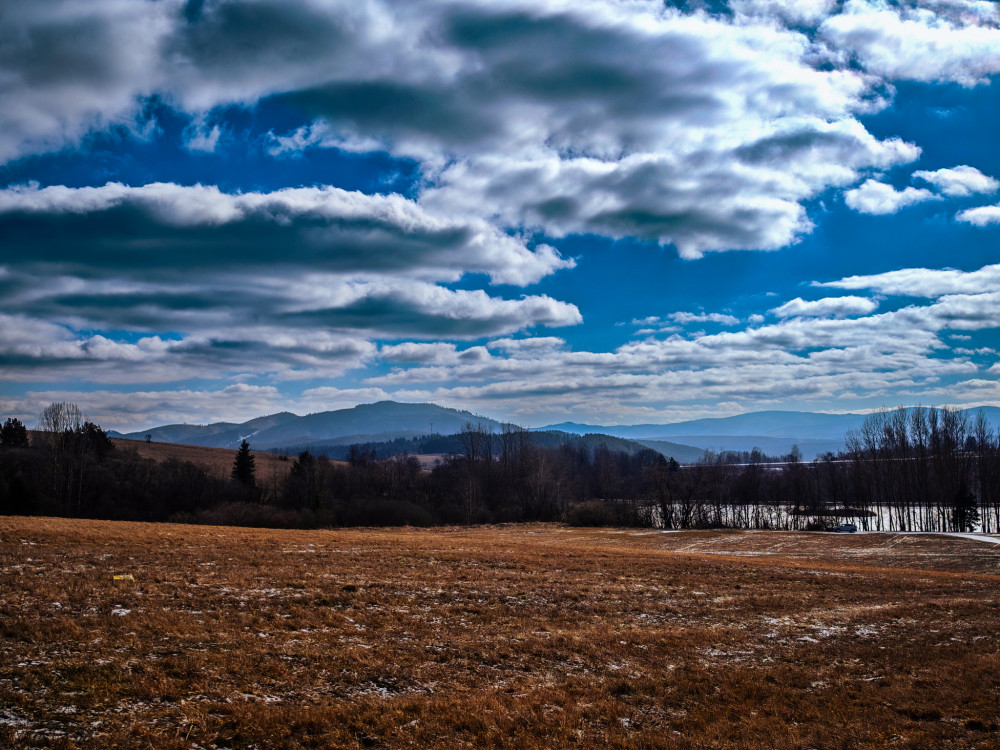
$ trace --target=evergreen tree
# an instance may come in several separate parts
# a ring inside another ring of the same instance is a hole
[[[235,458],[231,476],[232,480],[247,487],[255,487],[255,461],[248,442],[243,440]]]
[[[29,447],[29,440],[26,428],[17,418],[8,418],[0,430],[0,445],[5,447],[20,448],[25,448]]]
[[[970,532],[974,531],[980,520],[980,515],[976,496],[970,492],[964,480],[960,484],[952,505],[951,514],[952,526],[955,531]]]

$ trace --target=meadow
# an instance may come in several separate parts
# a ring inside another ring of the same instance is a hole
[[[1000,744],[1000,545],[937,535],[579,529],[553,525],[298,531],[0,516],[0,747],[298,748],[608,747],[613,748],[997,748]]]
[[[230,477],[237,452],[235,449],[218,448],[151,441],[151,442],[115,438],[111,440],[117,449],[124,451],[135,451],[140,458],[153,460],[159,463],[171,460],[191,463],[203,469],[214,477],[225,479]],[[257,476],[262,484],[284,480],[291,468],[292,462],[287,456],[263,452],[254,453]]]

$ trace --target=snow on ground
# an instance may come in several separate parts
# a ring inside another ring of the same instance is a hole
[[[979,533],[940,532],[943,535],[996,544],[1000,544],[1000,537]]]
[[[916,531],[876,530],[862,530],[860,529],[856,532],[849,532],[859,534],[883,534],[904,535],[927,536],[943,536],[967,539],[977,541],[995,544],[1000,544],[1000,536],[981,533],[961,532]],[[830,532],[837,534],[841,534],[844,532]]]

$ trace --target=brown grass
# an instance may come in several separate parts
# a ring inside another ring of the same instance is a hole
[[[158,442],[149,442],[116,438],[112,440],[117,448],[136,451],[140,457],[160,462],[172,459],[192,463],[203,468],[213,476],[228,478],[231,473],[237,451],[233,449],[195,446]],[[269,482],[274,479],[283,480],[290,470],[293,460],[287,456],[253,451],[258,482]]]
[[[707,532],[667,534],[534,526],[423,530],[281,531],[0,517],[0,747],[291,747],[938,748],[1000,747],[1000,547],[947,537]],[[113,581],[114,574],[133,574],[135,581]]]

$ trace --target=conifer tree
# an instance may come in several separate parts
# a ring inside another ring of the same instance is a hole
[[[248,442],[243,440],[235,458],[231,476],[232,480],[248,487],[255,487],[255,461]]]
[[[0,444],[6,447],[19,448],[25,448],[29,447],[29,440],[27,431],[24,425],[17,418],[8,418],[0,430]]]

